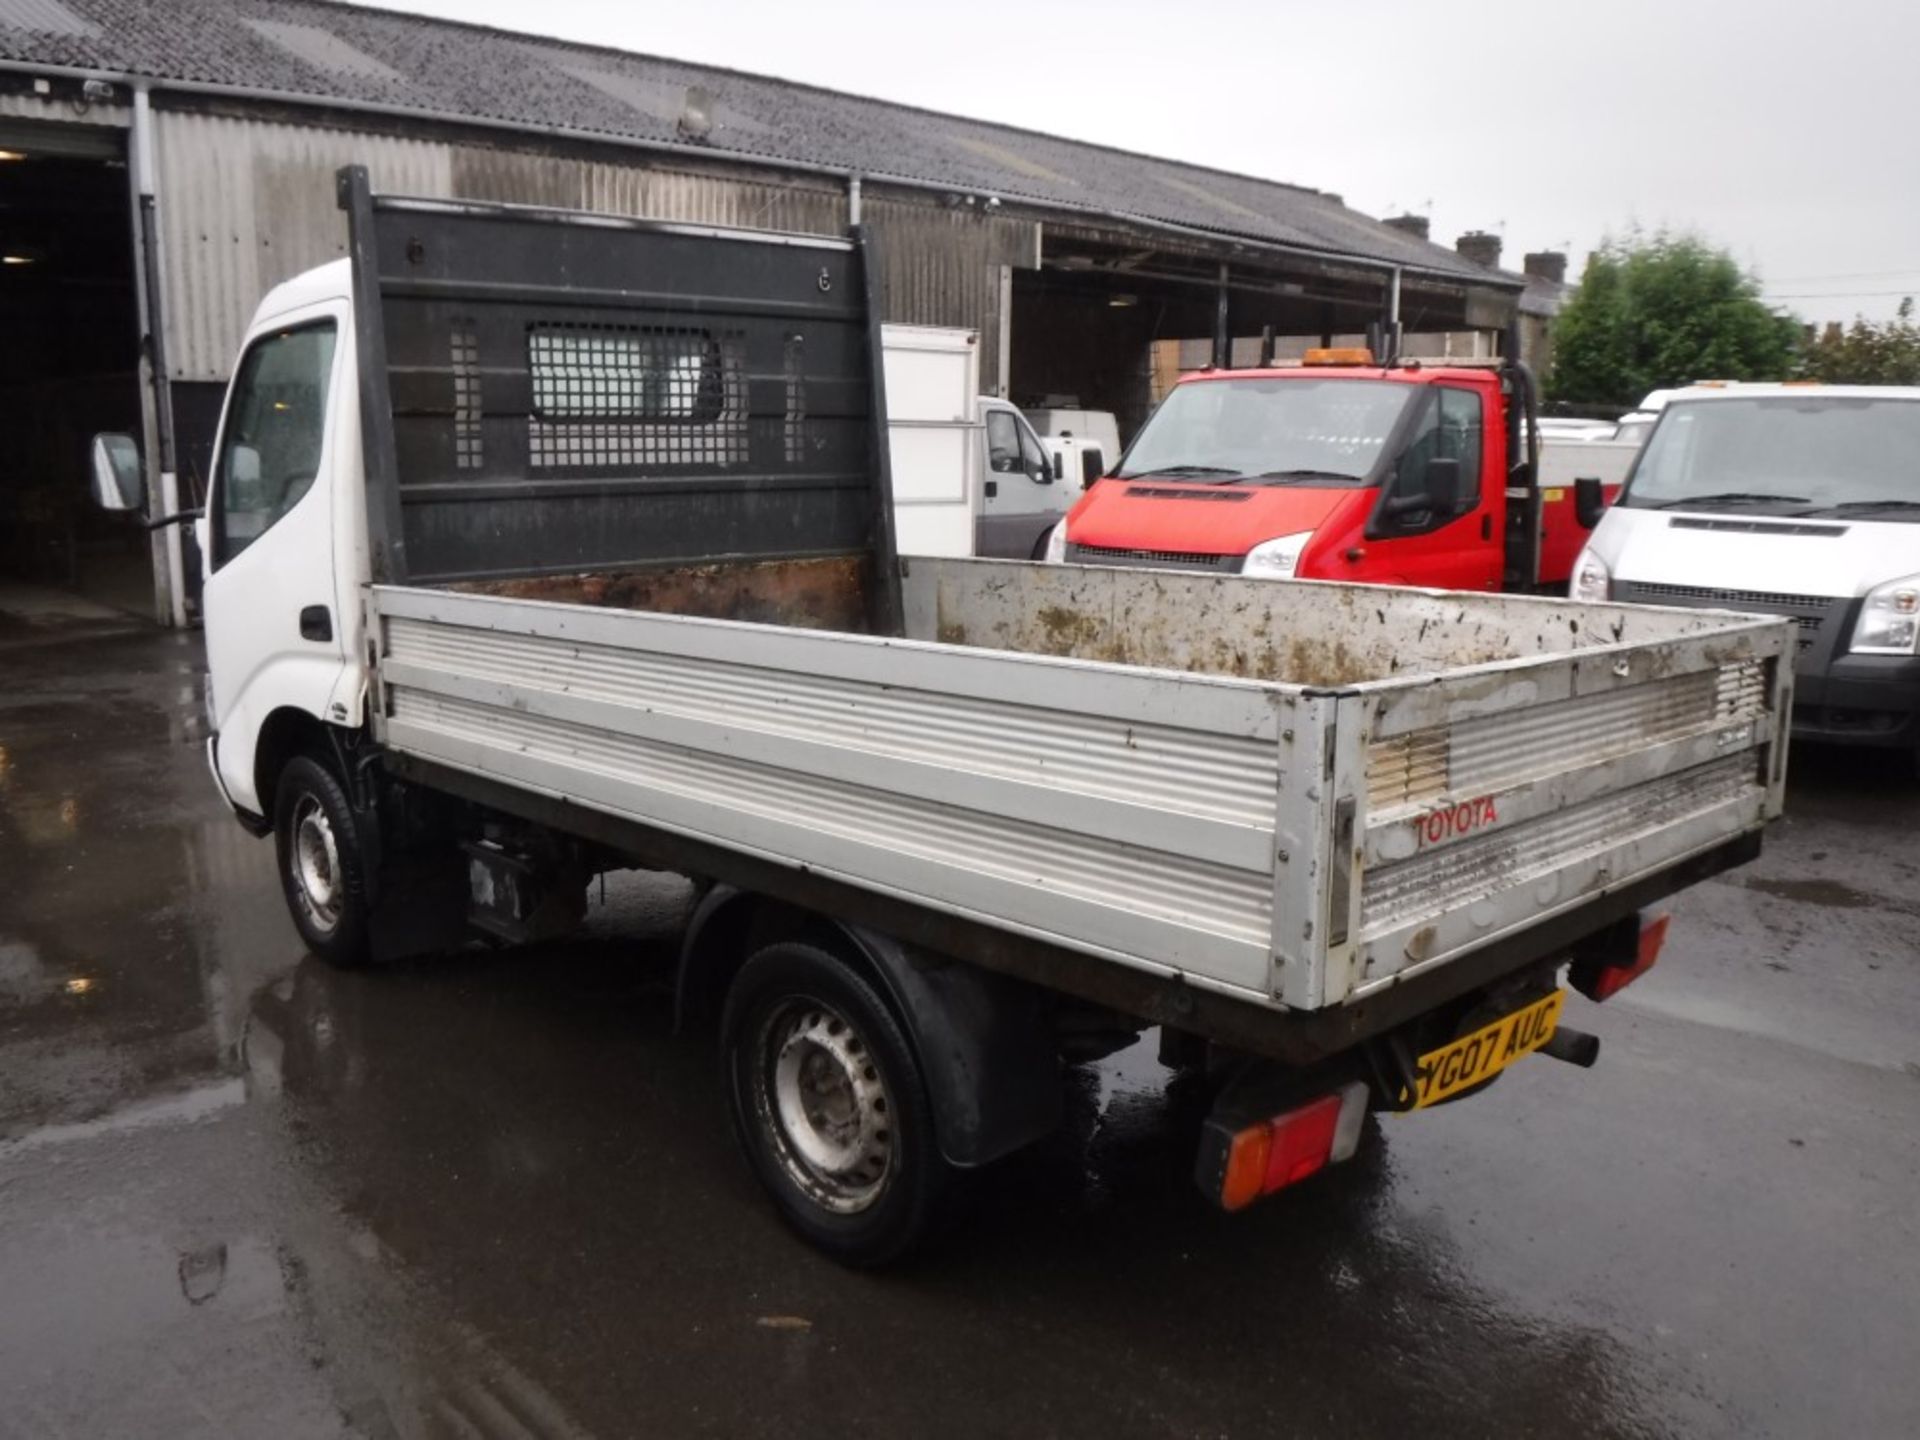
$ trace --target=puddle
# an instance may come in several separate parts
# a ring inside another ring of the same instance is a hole
[[[1830,908],[1858,909],[1888,906],[1886,899],[1855,889],[1838,881],[1822,879],[1780,879],[1748,878],[1743,882],[1746,887],[1780,899]]]

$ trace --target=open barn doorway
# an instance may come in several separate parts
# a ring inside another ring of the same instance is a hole
[[[98,605],[151,617],[156,606],[150,540],[137,515],[100,514],[89,502],[89,443],[96,432],[142,433],[132,205],[121,132],[104,127],[60,127],[0,121],[0,332],[7,340],[0,348],[0,581],[66,592]]]

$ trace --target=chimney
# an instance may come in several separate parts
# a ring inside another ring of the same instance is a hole
[[[1491,269],[1498,268],[1503,240],[1497,235],[1475,230],[1461,236],[1456,241],[1456,249],[1459,254],[1473,263]]]
[[[1412,214],[1405,214],[1384,219],[1383,224],[1404,232],[1424,241],[1430,239],[1430,222],[1427,216]]]
[[[1564,252],[1552,251],[1527,253],[1523,258],[1523,270],[1526,275],[1546,280],[1555,284],[1565,284],[1568,257]]]

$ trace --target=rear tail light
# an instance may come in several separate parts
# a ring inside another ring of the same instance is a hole
[[[1574,988],[1593,1002],[1605,1001],[1653,968],[1661,953],[1670,923],[1669,913],[1652,916],[1643,914],[1632,917],[1584,943],[1577,951],[1569,977]]]
[[[1357,1150],[1368,1106],[1368,1088],[1363,1082],[1354,1082],[1278,1116],[1240,1127],[1217,1119],[1209,1120],[1203,1133],[1196,1176],[1203,1191],[1229,1211],[1242,1209],[1257,1199],[1312,1176],[1326,1166],[1350,1159]]]

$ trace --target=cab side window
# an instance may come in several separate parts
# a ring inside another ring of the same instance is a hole
[[[1483,404],[1478,392],[1436,386],[1436,399],[1425,406],[1395,470],[1389,493],[1396,495],[1418,493],[1425,484],[1428,464],[1435,459],[1457,460],[1461,479],[1459,499],[1453,510],[1438,514],[1427,511],[1409,512],[1395,528],[1400,533],[1418,533],[1440,527],[1479,508],[1482,501],[1481,465],[1483,438]]]
[[[216,568],[240,553],[286,515],[310,489],[318,473],[336,333],[334,322],[327,321],[277,333],[258,340],[245,354],[233,387],[216,464],[213,548]]]
[[[1012,413],[1002,410],[992,410],[987,413],[986,424],[990,470],[997,474],[1016,474],[1020,472],[1020,436]]]
[[[1016,426],[1019,439],[1020,453],[1019,470],[1030,475],[1051,475],[1051,460],[1029,426],[1024,423]]]
[[[1481,471],[1483,436],[1483,407],[1480,395],[1471,391],[1441,388],[1438,410],[1440,434],[1439,454],[1459,460],[1464,485],[1455,515],[1464,515],[1478,509],[1482,501]]]

